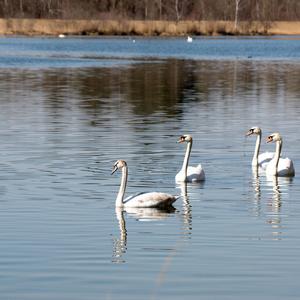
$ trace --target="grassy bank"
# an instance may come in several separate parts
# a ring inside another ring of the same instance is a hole
[[[300,34],[300,22],[275,22],[271,23],[251,22],[240,22],[236,32],[233,22],[221,21],[183,21],[179,22],[165,21],[142,21],[110,20],[100,21],[102,20],[62,20],[40,19],[0,19],[0,34],[5,35],[17,34],[26,35],[57,35],[62,33],[69,35],[130,35],[153,36],[178,36],[190,34],[191,35],[232,35],[236,34],[247,35],[276,34]]]

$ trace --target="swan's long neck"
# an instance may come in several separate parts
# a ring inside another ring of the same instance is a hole
[[[186,151],[182,167],[182,169],[184,172],[185,179],[187,178],[187,174],[188,164],[190,156],[192,145],[192,140],[188,142],[187,145]]]
[[[128,171],[127,166],[124,166],[122,169],[122,175],[121,182],[118,194],[116,200],[116,206],[118,207],[122,207],[123,205],[123,200],[126,188],[127,183]]]
[[[280,157],[282,146],[282,141],[280,140],[276,142],[276,148],[274,157],[275,165],[274,163],[275,171],[275,175],[277,175],[278,171],[278,165]]]
[[[258,164],[258,157],[260,149],[261,141],[261,131],[257,136],[255,148],[253,157],[252,162],[252,166],[257,166]]]

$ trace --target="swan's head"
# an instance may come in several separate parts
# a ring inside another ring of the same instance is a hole
[[[111,175],[112,174],[114,174],[117,170],[127,166],[127,163],[123,160],[118,160],[114,163],[112,171]]]
[[[187,142],[192,142],[192,136],[190,135],[183,135],[181,136],[180,136],[179,140],[176,142],[180,143]]]
[[[274,133],[270,135],[269,135],[266,140],[267,143],[273,142],[282,141],[281,135],[278,133]]]
[[[246,136],[249,136],[254,134],[258,135],[261,134],[261,129],[258,127],[253,127],[251,128],[247,131]]]

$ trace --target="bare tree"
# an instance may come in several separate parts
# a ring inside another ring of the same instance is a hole
[[[162,0],[158,0],[159,14],[159,20],[163,19],[162,18]]]
[[[236,32],[237,29],[238,21],[238,17],[240,6],[241,0],[235,0],[235,17],[234,26]]]
[[[19,7],[21,15],[23,15],[23,0],[19,0]]]
[[[101,17],[115,19],[122,17],[130,19],[173,20],[179,21],[182,20],[229,20],[234,22],[235,31],[240,21],[249,21],[258,20],[264,22],[270,22],[275,20],[296,21],[300,21],[300,0],[150,0],[55,0],[0,0],[0,17],[8,18],[19,17],[42,18],[97,18]]]
[[[148,0],[145,0],[144,7],[145,7],[144,10],[144,18],[147,19],[148,17]]]

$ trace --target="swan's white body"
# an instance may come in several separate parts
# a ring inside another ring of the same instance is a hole
[[[178,182],[195,182],[204,181],[205,179],[205,174],[201,164],[200,164],[196,167],[188,166],[187,170],[187,174],[185,176],[185,172],[184,170],[180,170],[177,174],[175,178],[175,181]]]
[[[189,43],[193,42],[193,38],[189,36],[187,38],[187,42],[189,42]]]
[[[178,142],[178,143],[187,142],[187,147],[182,167],[175,177],[175,181],[178,182],[195,182],[204,181],[205,179],[205,173],[200,163],[197,167],[188,166],[189,159],[191,151],[193,139],[190,135],[184,135],[182,136],[181,136]]]
[[[270,176],[289,177],[293,177],[295,174],[295,172],[292,160],[288,158],[280,158],[281,151],[282,147],[282,139],[279,133],[274,133],[267,138],[267,143],[272,142],[276,142],[276,149],[274,158],[271,160],[267,166],[266,171],[266,175]]]
[[[258,166],[265,170],[270,161],[274,158],[275,153],[273,152],[265,152],[261,154],[258,157],[257,164],[254,164],[252,161],[252,166]]]
[[[259,154],[260,147],[261,143],[261,139],[262,133],[261,129],[258,127],[252,127],[246,134],[246,136],[250,136],[251,135],[256,134],[257,136],[254,153],[253,155],[252,162],[252,166],[255,167],[259,167],[265,170],[268,164],[273,158],[275,154],[274,152],[266,152]]]
[[[125,207],[155,208],[153,207],[163,208],[171,206],[173,202],[174,202],[179,198],[170,194],[158,192],[141,193],[134,195],[132,195],[124,199],[125,192],[127,183],[128,172],[127,163],[123,160],[118,160],[114,165],[113,169],[112,174],[118,169],[122,169],[122,176],[120,188],[116,200],[116,207]]]

